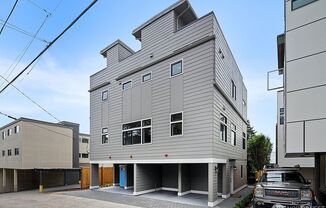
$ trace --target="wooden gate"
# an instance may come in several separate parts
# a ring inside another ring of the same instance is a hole
[[[112,185],[113,181],[113,168],[111,167],[100,167],[99,170],[99,185],[102,186],[108,185]],[[81,170],[81,187],[82,189],[86,189],[89,188],[90,184],[90,168],[88,167],[82,167]]]

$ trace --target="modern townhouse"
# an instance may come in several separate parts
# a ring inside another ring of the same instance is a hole
[[[134,196],[160,190],[172,191],[180,197],[189,193],[208,194],[208,206],[215,206],[220,196],[226,198],[247,184],[247,144],[246,140],[247,128],[247,92],[240,72],[213,11],[199,18],[187,0],[181,0],[156,15],[134,30],[132,34],[141,42],[141,49],[135,52],[119,39],[102,50],[101,55],[107,59],[107,66],[90,77],[90,138],[91,188],[98,188],[98,164],[114,163],[114,184],[126,189],[133,189]]]
[[[90,136],[91,135],[87,134],[80,133],[79,136],[79,166],[82,167],[89,167],[89,163],[90,145]]]
[[[278,72],[283,75],[283,82],[284,90],[278,94],[279,99],[284,103],[284,110],[280,112],[284,118],[284,132],[282,136],[284,145],[278,145],[279,149],[284,147],[284,152],[286,157],[310,157],[314,158],[314,184],[317,195],[325,204],[326,194],[326,154],[326,141],[325,137],[326,121],[326,50],[326,1],[320,0],[284,0],[285,18],[285,33],[278,36]],[[303,159],[311,165],[311,159]]]
[[[74,184],[78,184],[79,176],[78,144],[79,124],[67,122],[53,123],[25,118],[20,118],[0,128],[0,188],[0,193],[5,192],[21,191],[22,190],[39,188]]]

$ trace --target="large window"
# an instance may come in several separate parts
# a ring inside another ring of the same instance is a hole
[[[151,119],[144,119],[144,120],[127,123],[122,125],[122,141],[123,145],[143,144],[150,143],[151,143]]]
[[[171,128],[170,136],[179,136],[183,135],[183,113],[181,112],[177,113],[175,113],[170,115],[170,130]]]
[[[149,73],[142,75],[142,82],[146,82],[151,80],[152,78],[152,74],[150,71]]]
[[[12,155],[11,149],[8,149],[7,151],[7,155],[10,156]]]
[[[233,80],[231,80],[232,87],[231,85],[232,89],[231,88],[232,91],[232,99],[233,97],[236,101],[236,86]]]
[[[220,136],[221,140],[225,141],[226,143],[227,141],[227,118],[222,114],[220,114]]]
[[[182,60],[179,61],[175,63],[171,64],[170,72],[170,76],[172,77],[183,73],[183,69]]]
[[[85,144],[89,143],[88,139],[84,138],[83,137],[81,142],[83,143],[87,143]]]
[[[14,132],[15,134],[19,133],[20,129],[20,126],[15,126],[14,128]]]
[[[108,128],[102,128],[102,144],[105,144],[109,142],[108,132]]]
[[[233,124],[231,124],[231,144],[234,146],[236,146],[236,126]]]
[[[131,88],[132,86],[132,81],[128,81],[122,84],[122,88],[123,90],[127,90]]]
[[[102,101],[104,101],[108,100],[108,91],[106,90],[107,91],[103,91],[102,94]]]
[[[283,125],[284,123],[284,108],[280,108],[280,113],[279,111],[280,115],[280,122],[279,120],[280,125]]]
[[[242,141],[243,139],[242,148],[245,149],[246,149],[246,133],[243,132],[243,136]]]
[[[14,153],[15,155],[19,155],[19,148],[15,148],[14,151]]]
[[[294,10],[309,4],[318,0],[292,0],[292,10]]]

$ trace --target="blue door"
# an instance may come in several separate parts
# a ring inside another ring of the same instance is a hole
[[[120,174],[119,173],[120,178],[119,176],[120,182],[119,183],[120,187],[123,187],[124,189],[125,185],[125,176],[126,174],[125,165],[120,165],[120,172],[119,170]]]

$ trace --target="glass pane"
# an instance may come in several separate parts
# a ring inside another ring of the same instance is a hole
[[[318,1],[316,0],[292,0],[292,8],[293,10],[299,8],[315,1]]]
[[[141,130],[139,129],[135,129],[137,130],[133,130],[132,133],[132,143],[135,144],[140,144],[141,142]]]
[[[182,120],[182,113],[178,113],[176,114],[172,114],[171,117],[171,122],[178,121]]]
[[[182,122],[178,122],[180,123],[175,123],[171,124],[171,136],[180,135],[182,135]]]
[[[142,82],[145,82],[151,80],[151,73],[149,73],[142,76]]]
[[[103,143],[108,143],[108,134],[104,134],[103,136],[102,134],[102,143],[105,144]]]
[[[108,91],[104,91],[103,93],[102,91],[102,99],[103,101],[108,99]]]
[[[143,143],[151,143],[151,128],[145,128],[141,131],[143,131],[142,134],[143,139]]]
[[[146,126],[150,126],[151,124],[151,119],[149,119],[141,121],[143,122],[143,127]]]
[[[127,90],[127,89],[131,88],[131,81],[129,81],[123,84],[123,90]]]
[[[222,114],[220,114],[220,121],[224,123],[227,123],[227,118]]]
[[[122,129],[125,130],[134,128],[138,128],[141,127],[141,121],[136,121],[138,122],[134,122],[125,124],[124,123]]]
[[[102,128],[102,133],[108,133],[108,128]]]
[[[171,65],[171,76],[174,76],[182,73],[182,61],[180,61]]]
[[[132,138],[131,131],[125,131],[127,132],[123,132],[123,145],[131,145],[132,143]]]

